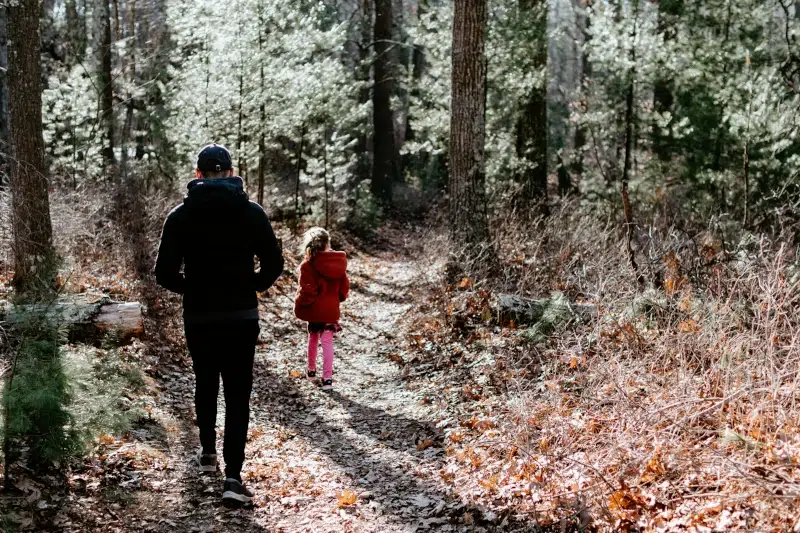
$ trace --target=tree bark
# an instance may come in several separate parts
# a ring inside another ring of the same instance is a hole
[[[72,65],[83,58],[86,48],[86,25],[84,17],[79,14],[76,0],[66,0],[65,5],[67,29],[69,40],[69,44],[68,59]]]
[[[260,102],[259,113],[260,117],[259,126],[259,159],[258,182],[258,202],[263,208],[264,202],[265,172],[266,158],[265,131],[266,113],[264,100],[266,96],[265,91],[265,81],[263,61],[260,61]],[[260,5],[259,12],[259,54],[262,54],[264,43],[264,31],[263,6]]]
[[[409,111],[410,105],[408,75],[412,67],[411,62],[413,56],[408,47],[408,34],[405,29],[404,10],[405,0],[392,0],[392,42],[390,46],[392,51],[391,58],[393,73],[393,92],[399,103],[399,108],[393,111],[393,118],[395,126],[395,153],[393,157],[396,167],[393,178],[400,182],[404,182],[403,171],[403,160],[399,153],[405,143],[409,122]]]
[[[622,201],[626,227],[626,247],[630,263],[639,283],[642,284],[644,280],[639,272],[632,243],[634,227],[632,209],[629,196],[629,181],[631,172],[634,147],[635,118],[634,107],[635,86],[637,74],[636,63],[636,45],[639,17],[639,0],[634,0],[634,22],[631,39],[630,61],[632,66],[630,70],[626,98],[625,128],[625,152],[621,188]]]
[[[578,16],[579,28],[582,34],[583,38],[581,58],[581,68],[580,79],[581,93],[580,112],[584,114],[588,113],[589,107],[589,81],[591,78],[591,65],[588,55],[588,48],[591,38],[590,28],[591,24],[591,19],[586,8],[593,4],[590,0],[584,5],[582,4],[580,8],[580,15]],[[575,153],[572,159],[570,170],[573,176],[582,176],[584,171],[584,154],[588,138],[586,124],[580,123],[575,130],[574,149]]]
[[[115,333],[118,339],[124,344],[132,338],[141,336],[144,330],[143,323],[142,305],[138,302],[116,302],[105,296],[98,298],[82,294],[61,296],[55,301],[17,306],[12,305],[5,301],[0,301],[0,320],[14,322],[15,315],[30,313],[43,314],[65,327],[70,342],[108,341],[108,333]]]
[[[393,89],[393,69],[391,61],[392,19],[392,0],[375,0],[374,48],[375,52],[373,98],[374,153],[372,191],[377,200],[384,205],[390,204],[392,199],[392,185],[396,179],[396,150],[393,112],[390,101]]]
[[[323,152],[323,169],[322,173],[324,190],[325,227],[325,229],[329,229],[330,225],[329,191],[328,174],[327,175],[328,162],[327,155],[328,151],[327,148],[329,140],[328,128],[326,124],[323,130],[323,144],[322,148]]]
[[[49,205],[47,169],[45,163],[45,149],[42,132],[42,81],[39,25],[41,10],[39,0],[20,0],[8,8],[8,34],[10,43],[8,84],[9,94],[11,191],[12,195],[12,222],[14,238],[13,246],[15,270],[14,283],[22,295],[51,287],[55,272],[52,230]]]
[[[304,145],[305,135],[305,123],[301,127],[300,137],[296,157],[296,167],[295,172],[296,176],[295,201],[295,211],[294,209],[295,217],[293,223],[293,228],[295,232],[299,229],[300,216],[301,216],[299,208],[300,196],[300,183],[301,177]]]
[[[540,86],[533,89],[522,104],[516,127],[516,155],[526,161],[526,166],[520,176],[523,186],[523,197],[526,202],[539,204],[539,214],[547,214],[547,178],[548,174],[547,163],[548,138],[547,131],[547,81]],[[534,69],[547,69],[547,0],[519,0],[520,17],[523,23],[534,27],[537,38],[533,60]]]
[[[371,68],[369,51],[373,32],[373,0],[360,0],[360,33],[358,79],[361,84],[358,98],[359,104],[363,105],[370,101],[370,90],[369,85]],[[370,142],[369,125],[365,123],[359,132],[358,143],[358,166],[356,179],[359,183],[370,178],[371,172],[371,162],[374,158],[370,152],[374,147]],[[356,185],[356,195],[359,189]]]
[[[115,121],[113,103],[114,96],[112,74],[112,54],[111,13],[109,7],[108,0],[99,0],[98,18],[100,43],[97,49],[99,69],[100,105],[101,121],[103,129],[104,140],[102,154],[103,158],[104,170],[108,176],[113,176],[116,164],[115,159],[115,145],[114,141],[115,131]]]
[[[137,128],[137,115],[135,112],[135,98],[132,96],[127,99],[125,119],[121,133],[120,144],[121,161],[120,159],[120,169],[123,181],[129,180],[129,167],[128,163],[129,157],[129,144],[132,134]],[[127,66],[128,74],[128,82],[132,88],[137,86],[136,53],[137,48],[136,43],[136,0],[130,0],[128,18],[128,33],[126,37],[131,44],[128,48]]]
[[[0,188],[5,186],[5,181],[3,177],[7,172],[6,165],[7,163],[6,158],[8,151],[8,78],[7,74],[8,64],[8,45],[7,12],[5,7],[0,7]]]
[[[452,94],[450,136],[450,164],[449,181],[450,233],[455,252],[467,259],[475,259],[487,248],[490,239],[485,184],[485,145],[486,63],[485,46],[487,15],[486,0],[462,0],[454,3],[453,43],[452,48]]]
[[[660,0],[658,6],[658,32],[661,33],[665,42],[673,41],[676,36],[675,21],[683,13],[683,0]],[[653,97],[653,107],[656,112],[661,114],[671,111],[674,103],[674,98],[671,81],[666,77],[658,76],[654,82]],[[670,129],[663,131],[655,122],[652,127],[653,143],[653,151],[660,160],[667,161],[672,158],[672,138]]]

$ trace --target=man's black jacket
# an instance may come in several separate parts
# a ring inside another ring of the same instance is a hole
[[[190,182],[184,202],[170,212],[164,225],[155,270],[156,279],[159,285],[173,292],[183,294],[184,319],[188,323],[205,323],[258,318],[256,291],[266,291],[282,273],[284,262],[281,251],[267,215],[259,205],[249,200],[239,176],[230,178],[200,179]],[[255,272],[254,257],[259,258],[260,270]]]

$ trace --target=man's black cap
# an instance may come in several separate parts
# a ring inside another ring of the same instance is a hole
[[[233,167],[231,154],[225,147],[215,144],[211,144],[204,147],[198,155],[197,162],[197,168],[202,172],[210,172],[231,170]]]

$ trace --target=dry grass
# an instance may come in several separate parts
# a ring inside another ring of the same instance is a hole
[[[800,370],[800,254],[785,243],[742,233],[733,244],[707,228],[692,235],[672,228],[647,231],[637,254],[649,287],[639,287],[624,250],[617,223],[605,223],[571,204],[545,221],[522,222],[515,216],[495,221],[497,247],[504,270],[488,289],[537,297],[559,290],[571,300],[597,304],[598,314],[588,322],[561,324],[545,342],[530,342],[521,328],[502,332],[451,330],[450,337],[437,333],[438,343],[482,337],[492,353],[519,371],[502,373],[509,383],[494,405],[503,435],[474,431],[453,456],[469,468],[476,463],[461,460],[482,447],[494,450],[477,464],[473,478],[487,502],[501,494],[516,510],[571,529],[626,530],[666,531],[693,530],[800,531],[800,407],[796,400]],[[439,303],[440,317],[452,313],[459,291],[451,286]]]

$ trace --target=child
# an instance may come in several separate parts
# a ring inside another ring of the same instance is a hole
[[[334,334],[342,330],[339,324],[340,314],[340,302],[344,302],[349,293],[350,284],[346,273],[347,259],[345,252],[330,250],[330,237],[327,231],[316,226],[305,233],[302,247],[305,257],[300,267],[299,289],[295,298],[295,314],[297,318],[308,322],[308,378],[316,377],[316,362],[318,345],[321,339],[323,350],[323,362],[322,391],[332,391],[333,360],[334,356],[333,340]]]

